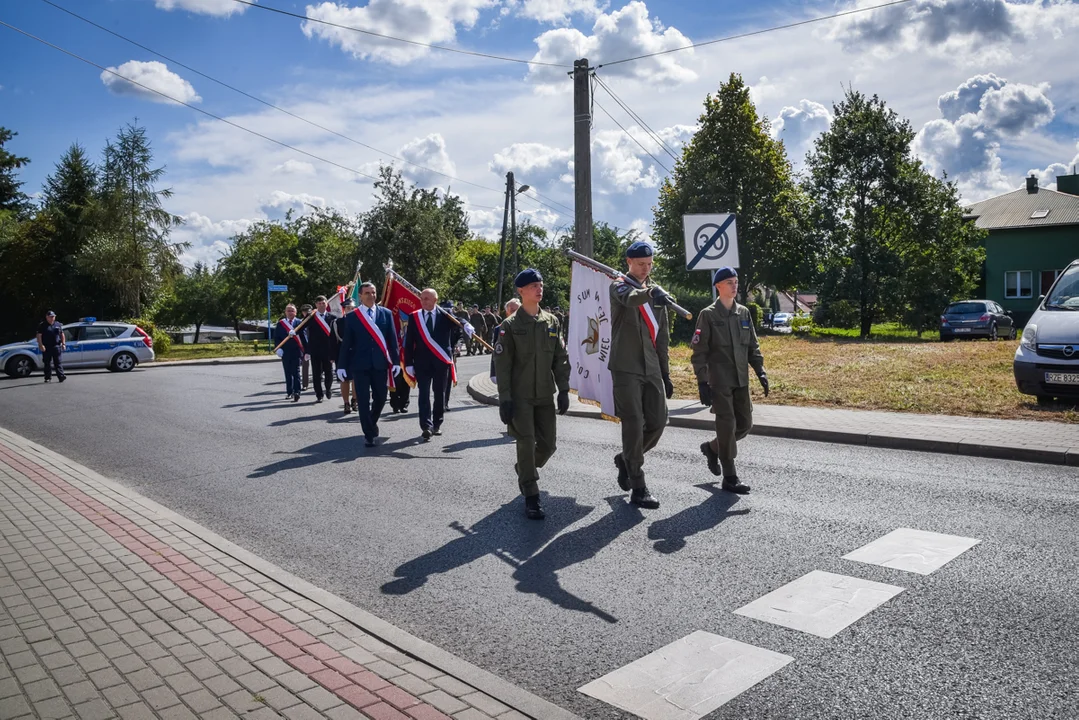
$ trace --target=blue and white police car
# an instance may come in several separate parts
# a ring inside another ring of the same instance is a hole
[[[77,322],[64,325],[65,344],[66,348],[62,360],[65,369],[104,367],[115,372],[128,372],[140,363],[154,361],[153,339],[139,327],[127,323],[99,321],[91,316]],[[43,371],[43,357],[35,338],[27,341],[0,346],[0,366],[7,375],[14,377],[28,377],[36,370]]]

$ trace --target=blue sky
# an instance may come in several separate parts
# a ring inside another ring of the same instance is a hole
[[[1060,0],[917,0],[898,6],[601,69],[601,77],[672,147],[690,139],[704,97],[732,72],[741,72],[797,168],[847,85],[881,96],[919,131],[914,148],[931,169],[956,179],[966,199],[977,200],[1017,187],[1031,170],[1048,186],[1079,158],[1079,78],[1072,68],[1079,39],[1079,4]],[[507,169],[542,194],[520,199],[519,211],[553,230],[572,223],[572,85],[564,70],[501,62],[392,43],[222,0],[53,0],[58,4],[174,59],[357,140],[460,180],[396,162],[412,181],[465,195],[475,231],[492,237],[501,225],[501,191]],[[0,20],[198,107],[361,173],[326,165],[154,96],[59,52],[0,26],[0,124],[20,133],[9,149],[33,160],[21,177],[34,193],[65,149],[76,140],[97,157],[106,139],[135,118],[147,129],[174,193],[168,208],[188,221],[176,236],[193,244],[186,260],[215,260],[250,222],[316,204],[358,213],[371,204],[371,176],[388,157],[283,115],[36,0],[0,4]],[[307,3],[290,0],[258,0],[274,8],[416,40],[526,59],[567,64],[582,54],[602,62],[881,3],[877,0],[831,3],[758,2],[753,4],[711,0],[377,0]],[[597,108],[593,136],[595,218],[646,233],[664,169]],[[673,161],[600,90],[596,99],[668,168]]]

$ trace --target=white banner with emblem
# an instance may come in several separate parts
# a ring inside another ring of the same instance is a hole
[[[608,419],[615,420],[612,376],[607,366],[611,345],[611,320],[609,287],[613,281],[606,275],[574,262],[572,268],[569,316],[568,349],[571,369],[570,388],[576,391],[580,401],[600,406],[602,414]]]

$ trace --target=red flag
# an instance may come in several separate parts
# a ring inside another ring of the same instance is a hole
[[[420,298],[404,284],[397,281],[392,275],[388,275],[383,296],[383,306],[391,310],[398,338],[398,344],[401,349],[400,355],[402,369],[404,369],[404,357],[405,327],[404,323],[412,313],[421,308]],[[414,387],[415,380],[402,372],[408,385]]]

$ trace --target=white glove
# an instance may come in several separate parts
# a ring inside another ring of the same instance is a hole
[[[474,335],[475,331],[474,327],[467,321],[463,323],[463,329],[466,335],[470,338]]]
[[[401,371],[401,367],[398,365],[394,365],[392,369],[392,370],[394,377],[400,375]]]
[[[279,358],[283,358],[284,353],[283,349],[278,349],[277,348],[276,353]]]
[[[304,360],[306,361],[310,361],[310,356],[309,354],[305,354],[304,356]]]
[[[296,336],[296,332],[294,330],[290,330],[288,333],[289,337],[294,337]]]
[[[414,366],[406,366],[405,370],[407,374],[411,377],[415,377],[415,373]]]
[[[347,380],[346,371],[343,369],[338,369],[336,372],[339,381],[344,382]]]

